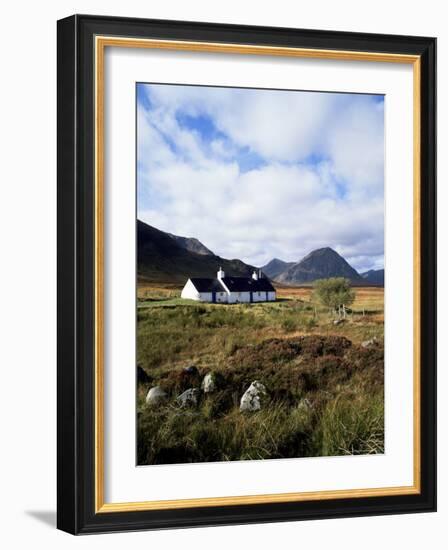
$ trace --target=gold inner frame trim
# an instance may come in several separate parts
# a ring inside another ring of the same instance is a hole
[[[420,373],[420,314],[421,310],[420,283],[421,262],[420,167],[421,146],[420,141],[421,107],[420,93],[421,85],[420,57],[415,55],[283,47],[261,46],[241,44],[129,38],[110,36],[96,36],[94,45],[95,63],[95,358],[95,430],[95,513],[121,512],[268,503],[297,502],[337,499],[419,494],[421,490],[421,458],[420,454],[421,438],[420,412],[421,402]],[[104,56],[106,47],[140,48],[166,50],[232,54],[278,56],[319,59],[397,63],[413,64],[413,237],[414,241],[413,284],[414,312],[413,389],[413,485],[409,486],[284,493],[152,501],[109,503],[104,502]]]

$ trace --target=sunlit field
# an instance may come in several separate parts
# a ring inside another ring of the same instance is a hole
[[[138,425],[138,464],[193,462],[355,454],[382,453],[384,445],[383,386],[384,293],[382,287],[355,287],[356,297],[344,320],[336,321],[334,312],[314,302],[311,287],[277,287],[277,302],[250,304],[206,304],[180,298],[180,288],[174,286],[141,284],[138,288],[137,313],[137,363],[145,377],[139,381],[137,395]],[[206,373],[214,373],[220,381],[219,389],[211,395],[202,394],[196,407],[187,410],[179,407],[175,399],[186,389],[199,388]],[[261,381],[268,390],[268,405],[253,413],[240,413],[239,404],[242,395],[254,380]],[[149,387],[160,386],[168,396],[166,403],[156,408],[147,407],[145,400]]]

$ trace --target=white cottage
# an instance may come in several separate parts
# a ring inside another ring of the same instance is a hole
[[[225,275],[224,271],[220,267],[216,279],[210,278],[190,278],[185,285],[180,297],[204,302],[219,303],[250,303],[276,300],[276,292],[270,281],[255,271],[251,277],[230,277]]]

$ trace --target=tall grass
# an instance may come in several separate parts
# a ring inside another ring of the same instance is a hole
[[[138,447],[138,463],[145,464],[269,459],[282,458],[369,454],[384,452],[384,417],[381,397],[363,395],[359,402],[348,398],[337,399],[325,405],[323,410],[315,410],[299,405],[291,406],[287,403],[273,402],[265,409],[255,413],[241,413],[235,405],[228,414],[222,416],[214,409],[211,399],[205,400],[199,410],[188,411],[180,410],[174,406],[167,406],[162,410],[155,411],[146,409],[141,414],[139,422]]]
[[[224,417],[218,418],[212,413],[209,404],[204,404],[200,411],[181,412],[172,407],[168,407],[156,413],[145,412],[139,423],[139,442],[138,455],[139,463],[203,462],[214,461],[243,460],[296,457],[304,454],[308,445],[310,419],[307,411],[298,407],[293,408],[281,403],[275,403],[267,409],[254,414],[241,414],[236,406]]]
[[[146,302],[137,312],[137,359],[155,384],[165,385],[170,394],[170,402],[158,409],[145,407],[144,398],[148,388],[140,387],[138,395],[138,464],[196,462],[376,453],[384,452],[383,378],[381,350],[363,351],[355,345],[376,335],[382,341],[383,323],[367,317],[334,326],[327,312],[300,300],[287,300],[269,304],[231,305],[196,304],[165,296],[166,302]],[[212,369],[225,377],[225,389],[209,397],[202,396],[197,409],[179,409],[174,399],[180,390],[175,377],[183,368],[193,364],[197,366],[202,376]],[[325,351],[324,356],[297,354],[284,343],[303,334],[326,337],[335,335],[347,337],[354,345],[336,357],[334,351]],[[241,414],[238,407],[242,393],[255,378],[268,386],[272,400],[267,407],[254,414]],[[305,397],[313,404],[309,409],[301,405]]]
[[[355,396],[338,396],[324,407],[318,416],[312,438],[311,446],[314,452],[325,456],[371,454],[384,453],[384,400],[382,392],[371,394],[364,392]]]

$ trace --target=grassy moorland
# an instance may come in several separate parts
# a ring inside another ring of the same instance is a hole
[[[140,285],[138,290],[137,329],[137,363],[145,372],[148,378],[137,387],[138,433],[138,464],[214,461],[378,453],[384,451],[383,368],[383,349],[384,316],[382,288],[356,288],[356,299],[346,320],[335,326],[332,312],[312,302],[311,288],[277,288],[279,301],[272,303],[225,305],[199,303],[181,299],[176,287]],[[219,382],[217,390],[210,394],[201,393],[197,408],[180,408],[175,398],[187,388],[200,388],[203,377],[212,371]],[[258,412],[239,412],[240,398],[255,379],[262,382],[268,390],[268,400]],[[145,399],[148,388],[160,385],[169,396],[163,405],[152,407],[146,406]],[[360,344],[375,337],[375,342],[365,348]],[[183,370],[193,364],[196,368],[192,374]]]

